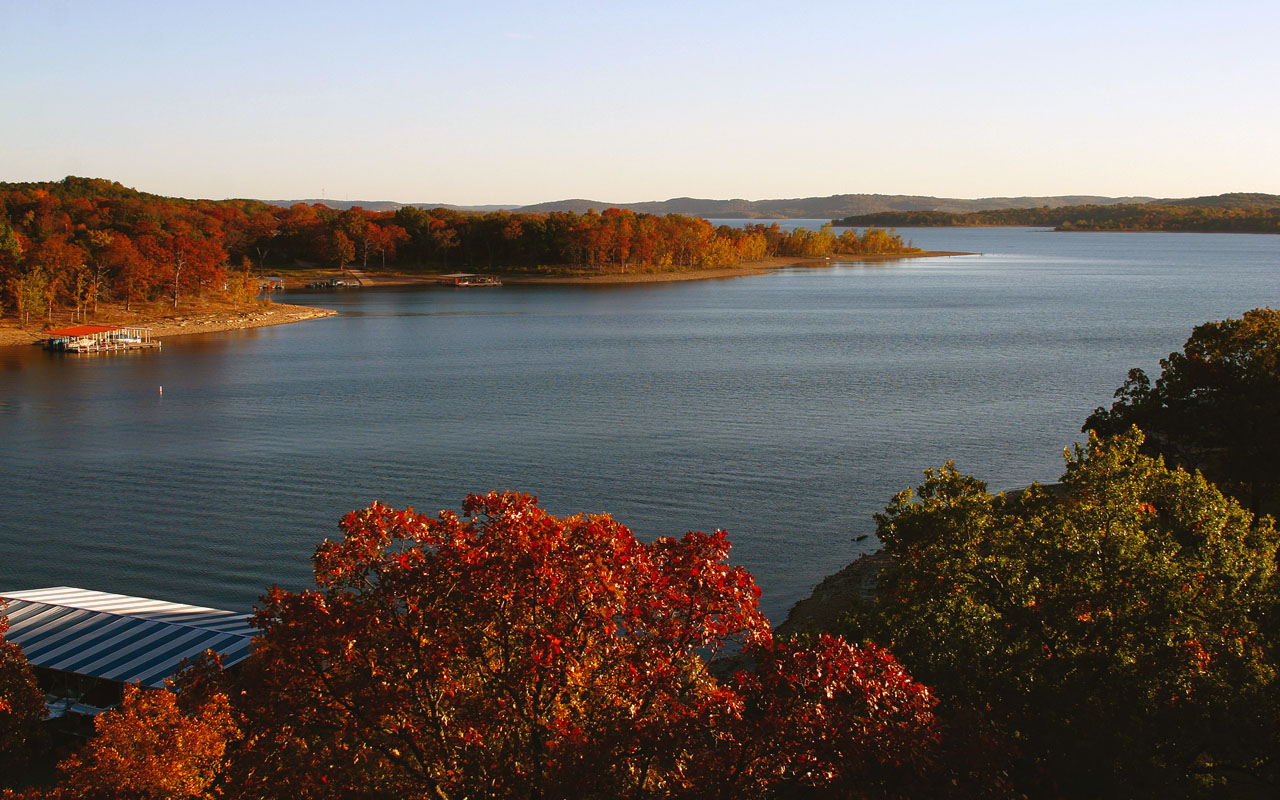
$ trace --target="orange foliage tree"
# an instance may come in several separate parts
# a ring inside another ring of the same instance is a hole
[[[226,695],[218,694],[204,699],[200,704],[184,710],[173,691],[127,686],[121,706],[97,718],[95,738],[59,764],[60,782],[46,791],[32,790],[20,796],[25,800],[116,800],[123,797],[133,800],[171,800],[175,798],[208,798],[223,796],[218,783],[223,773],[228,742],[235,740],[237,731]]]

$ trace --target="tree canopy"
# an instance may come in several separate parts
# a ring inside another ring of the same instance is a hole
[[[1019,783],[1047,796],[1130,796],[1175,791],[1265,771],[1274,720],[1257,726],[1259,708],[1271,708],[1276,665],[1270,626],[1274,617],[1277,534],[1269,519],[1257,520],[1204,479],[1139,453],[1143,435],[1135,429],[1106,441],[1094,436],[1069,456],[1060,488],[1033,487],[1007,495],[991,495],[983,483],[948,465],[928,472],[920,488],[899,494],[878,519],[878,533],[892,560],[880,575],[876,596],[854,610],[852,630],[886,644],[914,675],[935,687],[943,701],[990,713],[1025,753]]]
[[[1198,469],[1257,512],[1280,511],[1280,311],[1264,308],[1247,311],[1242,318],[1209,322],[1196,327],[1182,349],[1161,360],[1161,373],[1154,384],[1141,368],[1130,370],[1128,379],[1115,393],[1116,400],[1109,410],[1100,407],[1085,421],[1084,430],[1093,430],[1104,436],[1116,434],[1135,424],[1147,434],[1146,449],[1188,469]]]
[[[252,796],[329,797],[358,786],[374,797],[610,797],[757,796],[781,785],[817,787],[866,783],[848,796],[878,796],[931,774],[932,699],[886,652],[825,639],[817,648],[774,648],[751,575],[727,564],[728,544],[722,531],[642,543],[609,516],[553,517],[526,495],[492,493],[466,498],[463,518],[444,511],[436,519],[375,504],[343,519],[343,539],[322,544],[315,559],[317,589],[301,592],[271,591],[254,620],[261,634],[241,685],[246,734],[231,781]],[[710,669],[708,659],[727,647],[744,647],[761,669],[725,682]]]
[[[6,777],[15,774],[33,749],[43,738],[39,725],[46,715],[44,697],[20,647],[6,640],[4,635],[8,627],[8,621],[3,615],[3,603],[0,601],[0,787],[6,786]]]
[[[237,737],[228,697],[219,693],[183,709],[176,694],[167,690],[127,685],[121,705],[95,719],[96,733],[81,750],[72,753],[57,766],[62,780],[50,790],[33,789],[19,796],[24,800],[174,800],[178,798],[210,798],[224,795],[219,782],[223,774],[227,745]]]

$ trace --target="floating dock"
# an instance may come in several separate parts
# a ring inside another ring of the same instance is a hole
[[[441,284],[457,287],[493,287],[502,285],[500,280],[495,276],[470,273],[455,273],[440,276],[437,281]]]
[[[151,329],[142,327],[103,326],[97,325],[82,325],[63,329],[46,331],[45,349],[53,351],[82,353],[95,352],[105,352],[157,348],[161,347],[161,342],[151,338]]]

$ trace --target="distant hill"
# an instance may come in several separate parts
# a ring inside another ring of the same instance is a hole
[[[1273,208],[1280,207],[1280,195],[1260,193],[1227,193],[1218,195],[1189,198],[1156,200],[1156,204],[1165,205],[1195,207],[1206,207],[1232,209]]]
[[[400,208],[410,206],[426,209],[442,208],[460,211],[483,213],[500,210],[514,210],[519,207],[514,204],[502,204],[467,206],[444,203],[402,203],[391,201],[369,201],[359,200],[355,201],[324,199],[300,199],[296,200],[272,200],[262,201],[274,206],[286,208],[299,203],[307,205],[322,205],[335,210],[346,210],[357,207],[374,212],[394,211]]]
[[[1151,197],[1059,196],[995,197],[972,199],[944,198],[924,196],[869,194],[844,194],[825,197],[761,200],[755,201],[740,199],[723,200],[683,197],[663,201],[613,202],[585,199],[568,199],[521,206],[504,204],[464,206],[441,203],[400,203],[385,201],[347,201],[316,199],[265,201],[285,208],[296,203],[319,204],[338,210],[359,206],[371,211],[391,211],[407,205],[428,209],[442,208],[481,213],[503,210],[525,213],[541,213],[560,211],[579,213],[617,208],[658,215],[677,214],[694,217],[737,219],[763,219],[778,218],[823,219],[891,211],[934,211],[950,213],[966,213],[988,210],[1152,202]]]
[[[615,203],[578,199],[548,202],[519,207],[520,212],[573,211],[580,214],[592,208],[598,211],[613,207],[660,215],[673,213],[711,218],[782,218],[827,219],[850,215],[890,211],[928,210],[961,213],[985,210],[1049,206],[1151,202],[1152,197],[1059,196],[1037,197],[996,197],[973,199],[941,198],[929,196],[866,194],[842,194],[825,197],[818,197],[751,201],[742,199],[720,200],[683,197],[668,200],[630,203]]]
[[[658,215],[674,214],[715,219],[854,219],[848,224],[865,225],[1047,224],[1039,219],[1027,223],[990,220],[958,221],[952,216],[990,212],[1055,209],[1067,207],[1145,206],[1156,205],[1233,209],[1280,207],[1280,196],[1260,193],[1231,193],[1205,197],[1160,199],[1146,196],[1115,197],[1086,195],[996,197],[968,199],[910,195],[844,194],[823,197],[759,200],[732,199],[728,200],[682,197],[662,201],[614,202],[585,199],[570,199],[526,205],[505,204],[465,205],[438,203],[313,199],[264,201],[284,208],[296,203],[321,204],[340,211],[358,206],[373,212],[392,211],[408,205],[426,209],[443,208],[479,214],[502,210],[523,213],[544,213],[556,211],[580,213],[616,208]]]

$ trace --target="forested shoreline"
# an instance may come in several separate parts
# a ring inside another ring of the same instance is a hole
[[[1058,231],[1107,231],[1280,233],[1280,206],[1273,195],[1226,195],[1219,198],[1204,198],[1204,204],[1198,204],[1198,199],[1137,204],[1091,205],[988,210],[964,213],[937,211],[892,211],[846,217],[834,222],[838,225],[863,225],[917,227],[985,227],[1008,226],[1050,227]]]
[[[190,200],[145,194],[106,180],[70,177],[55,183],[0,184],[0,313],[27,325],[51,318],[56,308],[71,309],[73,320],[89,320],[100,301],[124,304],[167,302],[176,308],[185,300],[210,293],[248,300],[258,293],[256,274],[297,268],[348,267],[412,270],[478,270],[535,275],[555,274],[571,270],[585,275],[730,268],[775,257],[859,256],[914,252],[895,232],[873,229],[835,233],[829,225],[819,230],[782,231],[779,225],[713,226],[704,219],[676,215],[658,216],[622,210],[514,214],[506,212],[474,213],[408,206],[385,212],[296,204],[286,209],[255,200]]]

